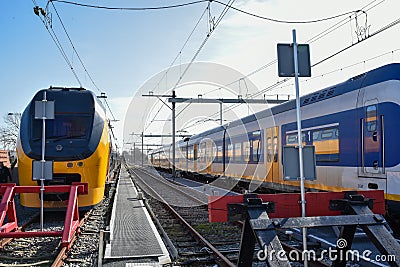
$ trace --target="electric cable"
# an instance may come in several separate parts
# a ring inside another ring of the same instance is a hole
[[[138,11],[155,10],[159,10],[175,8],[183,7],[197,4],[207,2],[210,0],[200,0],[181,4],[171,5],[166,6],[150,7],[113,7],[85,4],[71,1],[59,0],[48,0],[51,2],[58,2],[62,3],[67,4],[84,7],[91,8],[101,9],[110,10],[132,11]]]

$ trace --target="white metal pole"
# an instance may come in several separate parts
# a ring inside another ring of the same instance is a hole
[[[175,141],[176,143],[175,126],[176,128],[175,121],[175,101],[173,101],[172,104],[172,175],[173,179],[175,179],[176,173],[176,165],[175,167],[176,161],[176,146]],[[172,92],[172,98],[176,98],[176,94],[174,89]]]
[[[223,123],[223,116],[222,118],[223,114],[223,104],[222,106],[223,102],[221,100],[220,105],[220,125],[224,124]]]
[[[142,152],[141,157],[141,165],[143,168],[144,164],[144,132],[142,132],[141,137],[142,137],[141,140],[142,141],[141,148],[141,154]]]
[[[306,212],[305,189],[304,181],[305,181],[303,166],[303,153],[302,136],[301,121],[300,98],[299,91],[298,68],[297,46],[296,37],[296,31],[294,28],[292,32],[293,34],[293,41],[294,63],[295,78],[296,96],[296,103],[297,125],[298,144],[299,148],[299,163],[300,173],[301,195],[301,201],[302,217],[306,217]],[[307,228],[302,228],[303,236],[302,235],[303,243],[303,250],[307,252]],[[307,267],[308,263],[306,256],[304,259],[304,266]]]
[[[44,211],[44,190],[45,162],[45,148],[46,120],[46,101],[47,103],[46,95],[46,91],[44,91],[43,100],[42,99],[43,104],[43,108],[42,127],[42,150],[41,169],[41,173],[40,182],[41,180],[40,196],[41,200],[40,201],[41,205],[40,220],[40,225],[41,231],[43,231]]]

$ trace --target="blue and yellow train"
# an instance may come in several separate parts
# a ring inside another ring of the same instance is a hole
[[[80,195],[78,201],[80,207],[90,207],[99,203],[104,195],[105,183],[109,168],[109,161],[111,146],[109,134],[109,126],[104,107],[93,92],[80,88],[51,88],[39,90],[28,105],[22,115],[17,149],[19,172],[19,185],[37,185],[41,183],[32,180],[32,165],[34,160],[41,160],[42,138],[42,120],[35,118],[35,101],[41,101],[45,92],[47,100],[54,101],[55,117],[46,121],[46,141],[45,160],[54,161],[53,172],[53,180],[45,181],[45,185],[68,185],[74,182],[87,182],[89,191],[87,195]],[[69,195],[57,193],[44,193],[44,208],[59,208],[66,207],[66,201]],[[40,207],[39,194],[21,194],[21,205],[34,208]]]
[[[357,189],[361,190],[376,189],[384,190],[389,211],[399,210],[400,204],[400,126],[400,64],[389,64],[351,78],[344,82],[301,97],[302,129],[302,144],[315,146],[317,169],[317,179],[313,181],[306,181],[306,187],[310,190],[337,191]],[[250,180],[261,183],[262,187],[285,191],[299,190],[299,182],[283,181],[282,149],[284,145],[298,145],[296,120],[295,101],[289,101],[282,104],[193,136],[189,139],[180,141],[176,145],[178,149],[177,169],[196,173],[220,176],[246,181]],[[153,166],[164,168],[171,168],[171,146],[166,146],[150,153]]]

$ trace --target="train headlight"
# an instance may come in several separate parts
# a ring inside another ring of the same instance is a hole
[[[78,167],[83,167],[84,163],[83,162],[79,162],[77,163]]]
[[[72,168],[73,167],[73,163],[72,162],[68,162],[67,164],[67,168]]]

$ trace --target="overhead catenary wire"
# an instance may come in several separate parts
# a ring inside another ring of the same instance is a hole
[[[45,20],[43,19],[38,15],[39,18],[45,27],[50,36],[61,54],[68,66],[78,83],[79,83],[80,87],[82,87],[82,84],[77,74],[63,48],[53,28],[48,26]],[[34,0],[32,0],[34,7],[38,7],[37,2]]]
[[[213,25],[212,29],[207,35],[199,47],[190,61],[187,65],[183,72],[176,83],[173,88],[174,89],[178,86],[181,81],[183,77],[187,72],[205,45],[220,22],[226,14],[230,6],[232,6],[232,5],[235,0],[230,0],[228,4],[227,3],[227,8],[224,8],[224,9],[221,13],[218,19],[217,18],[217,23],[214,25]]]
[[[229,0],[229,4],[224,8],[217,20],[217,23],[213,25],[209,32],[195,53],[191,60],[186,66],[184,70],[180,75],[177,81],[171,90],[175,90],[177,86],[178,86],[182,79],[189,69],[197,57],[215,29],[222,19],[226,14],[229,8],[229,6],[231,6],[235,0]],[[150,122],[145,129],[146,131],[154,121],[157,115],[158,115],[162,108],[162,106],[161,106],[154,117]],[[209,4],[207,8],[209,10],[210,6]],[[195,25],[197,26],[199,22]],[[202,17],[205,14],[203,13]],[[188,107],[187,105],[185,109]]]
[[[94,81],[92,77],[88,71],[85,65],[75,47],[70,36],[67,31],[65,26],[54,4],[52,0],[51,2],[52,6],[55,11],[57,16],[64,31],[70,43],[72,48],[76,55],[83,68],[85,72],[88,76],[90,80],[96,89],[100,92],[102,92]]]
[[[348,23],[352,20],[351,16],[340,21],[329,27],[320,33],[319,33],[308,40],[307,39],[306,43],[310,44],[315,42],[325,36]],[[215,89],[213,89],[202,94],[205,95],[215,91],[219,90],[223,87],[226,87],[231,85],[241,80],[249,77],[255,74],[276,64],[279,60],[275,59],[249,73],[242,77],[225,85]],[[370,10],[374,8],[385,1],[386,0],[383,0],[369,8],[365,10],[363,10],[378,0],[373,0],[373,1],[369,3],[360,9],[360,12],[365,12]]]
[[[163,75],[155,86],[153,90],[154,91],[161,83],[164,78],[166,79],[167,76],[169,71],[175,63],[176,61],[181,55],[183,51],[187,45],[189,41],[198,27],[204,16],[209,8],[209,6],[207,6],[204,10],[199,18],[196,23],[194,27],[186,39],[184,43],[174,59],[166,70]],[[144,131],[146,131],[155,120],[157,116],[162,109],[163,105],[160,106],[160,107],[153,118],[147,126],[144,127]]]
[[[291,24],[305,24],[316,23],[334,19],[358,12],[360,10],[356,10],[347,12],[332,16],[318,19],[307,20],[301,21],[293,21],[277,19],[269,17],[262,16],[254,13],[249,12],[231,5],[230,6],[231,9],[242,13],[250,16],[276,23]],[[220,4],[225,6],[229,6],[226,4],[217,0],[213,0],[212,2]]]
[[[278,23],[293,24],[303,24],[316,23],[325,21],[330,20],[344,16],[357,12],[359,10],[351,11],[323,18],[315,19],[300,21],[292,21],[279,19],[263,16],[232,6],[233,1],[226,3],[216,0],[203,0],[193,1],[185,3],[173,5],[160,6],[148,7],[125,7],[105,6],[89,4],[81,3],[75,1],[57,0],[49,0],[49,2],[56,2],[78,6],[82,7],[100,9],[110,10],[131,11],[161,10],[165,9],[178,8],[198,4],[206,2],[215,3],[225,6],[224,11],[221,13],[220,20],[217,20],[216,24],[218,24],[229,8],[241,13],[254,17],[272,22]]]
[[[400,48],[373,57],[353,64],[351,64],[341,68],[321,74],[317,76],[302,81],[302,83],[331,74],[335,72],[343,70],[357,65],[362,64],[367,62],[381,57],[386,55],[396,53],[394,52],[400,51]],[[284,86],[279,86],[290,80],[290,78],[285,78],[285,79],[265,88],[258,92],[250,96],[253,97],[251,98],[261,95],[274,89],[279,89],[293,85],[294,84],[288,84]],[[198,126],[199,123],[204,123],[209,119],[204,119],[193,122],[193,123],[186,126],[183,130],[187,130],[193,127]],[[378,30],[377,32],[381,32],[382,29],[388,29],[388,27],[387,26],[391,25],[391,27],[397,25],[400,21],[400,17],[399,19]],[[238,107],[238,103],[228,107],[223,113],[225,113],[237,107]],[[220,113],[216,112],[212,114],[211,113],[210,117],[213,117],[218,115]]]
[[[53,2],[50,3],[52,4],[54,11],[55,9],[56,14],[65,33],[69,41],[71,46],[77,57],[82,67],[89,78],[94,87],[100,92],[102,92],[95,82],[94,81],[91,75],[88,71],[84,63],[75,47],[74,43],[73,43],[71,38],[57,10]],[[106,99],[104,97],[104,102],[112,117],[115,122],[116,120],[116,119]]]
[[[50,28],[45,20],[39,16],[40,19],[56,45],[62,56],[72,72],[74,76],[78,82],[80,87],[83,87],[82,83],[79,78],[61,43],[58,38],[52,26]],[[52,2],[52,5],[54,9],[62,27],[74,51],[84,70],[88,76],[92,83],[99,92],[102,92],[96,84],[87,69],[75,47],[70,36],[67,31],[65,26],[56,8]],[[116,121],[115,117],[107,101],[104,98],[104,102],[109,111],[112,116],[114,121]],[[32,0],[35,8],[39,7],[37,4],[36,0]],[[115,140],[116,140],[115,136],[116,135],[112,134]]]
[[[344,48],[316,63],[310,67],[314,67],[331,58],[343,52],[352,47],[373,36],[398,24],[400,23],[400,18],[383,27],[372,34],[363,39]],[[248,77],[266,68],[266,66],[271,66],[276,63],[278,63],[276,59],[272,61],[263,66],[249,74],[243,77]],[[249,97],[254,97],[262,94],[266,92],[271,91],[275,87],[282,84],[280,81],[279,83],[272,87],[268,87],[267,86],[268,90],[264,89]],[[234,104],[230,106],[223,112],[225,113],[239,106],[238,104]],[[375,0],[370,3],[362,8],[361,10],[362,12],[366,12],[362,10],[363,9],[369,6],[373,3],[377,1]],[[381,3],[384,1],[382,1],[368,9],[369,10],[375,7]],[[210,115],[211,117],[216,116],[220,113],[217,112]],[[215,89],[214,89],[208,92],[207,93],[218,90],[222,87]],[[241,78],[231,83],[237,82],[243,78]],[[284,82],[286,82],[290,79],[285,79]],[[315,41],[321,38],[319,38],[312,40]],[[333,27],[337,25],[336,23],[335,25],[331,27]],[[205,119],[204,122],[206,121]]]
[[[314,67],[324,62],[341,53],[349,49],[378,34],[400,23],[400,18],[399,18],[385,26],[363,39],[358,42],[344,48],[340,50],[312,65],[311,67]],[[265,93],[290,80],[289,78],[285,78],[284,80],[279,82],[256,93],[250,96],[251,97],[255,97],[257,96]],[[238,104],[235,104],[230,106],[222,113],[225,113],[234,108],[238,106]],[[215,113],[209,116],[211,117],[216,116],[220,113]],[[189,128],[190,124],[185,129]],[[200,122],[196,122],[197,125]]]
[[[361,64],[365,64],[365,63],[382,57],[390,54],[394,54],[396,52],[400,51],[400,48],[398,48],[381,54],[364,60],[348,65],[343,67],[332,70],[328,72],[323,73],[312,77],[301,81],[301,83],[305,83],[310,81],[313,80],[338,72]],[[291,83],[280,87],[275,88],[278,89],[282,89],[289,86],[293,86],[295,84]]]
[[[314,67],[330,59],[335,56],[361,43],[368,39],[377,35],[394,26],[395,26],[400,23],[400,18],[399,18],[385,26],[369,35],[364,38],[360,40],[356,43],[350,45],[340,50],[321,60],[311,66],[312,67]]]
[[[49,2],[58,2],[82,7],[100,9],[110,10],[131,11],[138,11],[155,10],[159,10],[177,8],[193,5],[206,2],[209,2],[209,0],[201,0],[184,3],[180,4],[163,6],[147,7],[120,7],[104,6],[88,4],[79,3],[79,2],[60,0],[49,0]]]
[[[100,92],[104,92],[103,91],[99,89],[99,88],[88,71],[84,63],[74,45],[70,36],[67,31],[65,26],[53,2],[50,3],[52,4],[54,11],[55,9],[56,14],[65,33],[69,41],[71,46],[77,57],[82,67],[89,78],[94,87]],[[104,97],[104,102],[112,117],[115,122],[116,120],[116,119],[106,99]]]
[[[320,21],[322,21],[322,19],[317,19],[319,20],[307,21],[278,21],[276,22],[289,23],[314,23]],[[337,16],[328,17],[330,18],[326,18],[323,20],[326,20],[336,18],[341,16],[339,15],[335,15]],[[195,2],[190,2],[190,4],[198,3],[203,2],[208,2],[206,1],[197,1]],[[68,2],[66,1],[62,1],[54,0],[52,1],[63,2]],[[399,23],[398,20],[397,22],[393,22],[394,24],[393,26]],[[220,3],[222,2],[216,1],[212,1],[215,2]],[[380,30],[384,31],[385,29],[383,28]],[[228,4],[222,3],[223,4],[226,6]],[[348,12],[347,15],[351,13],[352,12]],[[344,13],[340,15],[343,15],[344,17],[345,13]],[[204,45],[199,48],[201,49]],[[364,39],[365,40],[360,40],[362,41],[366,40]],[[233,8],[233,9],[237,10],[234,8]],[[197,54],[194,55],[197,56]],[[339,53],[341,52],[340,50]],[[209,2],[211,2],[210,0]],[[321,63],[320,61],[319,63]],[[262,69],[264,69],[263,67]]]

